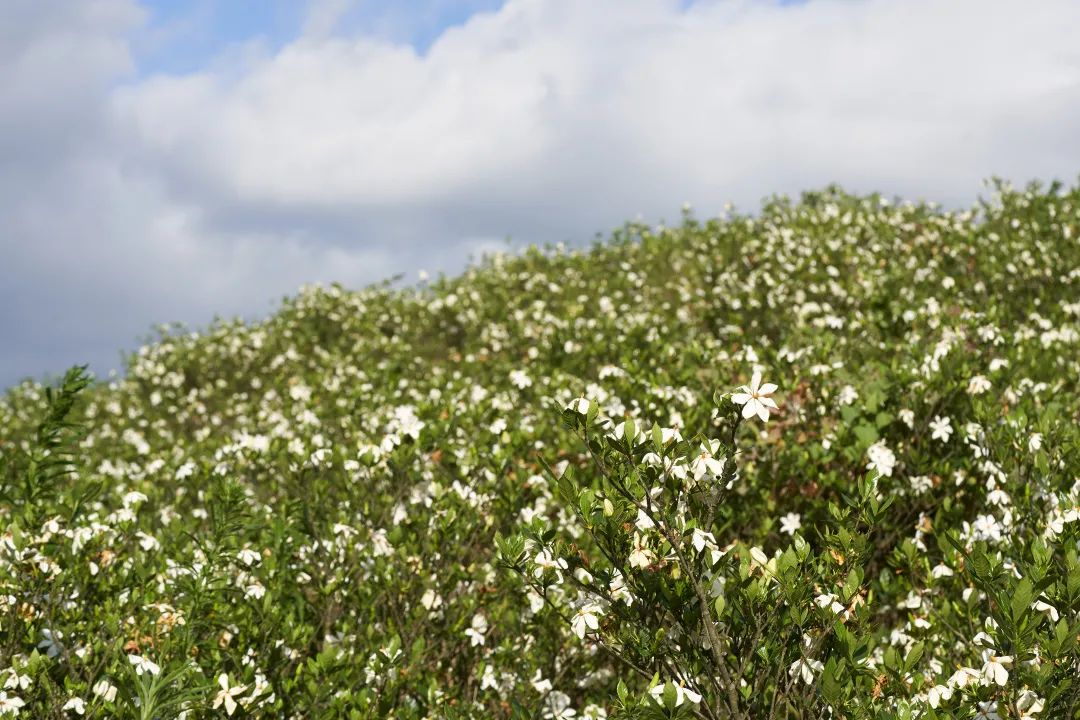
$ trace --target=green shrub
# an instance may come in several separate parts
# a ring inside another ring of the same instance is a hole
[[[124,378],[94,385],[76,368],[51,391],[30,381],[10,390],[0,414],[0,717],[565,718],[1080,718],[1080,396],[1080,188],[997,185],[990,199],[968,212],[847,195],[836,188],[766,203],[759,213],[700,221],[687,212],[677,228],[628,224],[586,252],[558,247],[488,258],[462,275],[415,287],[307,288],[262,322],[221,321],[196,334],[170,325],[131,358]]]

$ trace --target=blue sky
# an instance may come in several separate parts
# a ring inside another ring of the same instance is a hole
[[[300,0],[141,0],[148,14],[146,26],[140,29],[135,45],[138,71],[142,74],[194,72],[233,46],[254,42],[272,53],[300,35],[309,6]],[[336,25],[335,32],[346,35],[366,32],[399,42],[406,42],[422,54],[447,28],[460,25],[477,13],[498,11],[506,0],[368,0],[351,4]],[[755,0],[762,3],[784,6],[802,4],[808,0]],[[678,0],[682,8],[690,8],[696,0]]]
[[[1075,181],[1080,167],[1080,59],[1072,29],[1080,25],[1080,2],[1062,0],[610,0],[6,0],[0,19],[0,347],[0,387],[86,362],[102,377],[164,322],[202,328],[215,317],[262,317],[303,284],[337,282],[356,288],[397,275],[457,271],[479,253],[546,242],[586,243],[628,219],[673,220],[686,201],[703,217],[719,213],[728,201],[752,211],[764,197],[838,183],[851,190],[966,206],[982,192],[985,177]]]
[[[303,3],[286,0],[145,0],[142,4],[148,13],[146,26],[138,31],[136,44],[138,68],[143,73],[185,73],[199,70],[213,57],[232,45],[256,40],[266,43],[269,50],[277,49],[296,36],[305,12]]]
[[[203,67],[216,56],[237,45],[255,42],[268,52],[274,52],[301,34],[310,6],[300,0],[141,0],[148,14],[146,27],[140,29],[136,45],[138,70],[140,74],[193,72]],[[335,24],[334,33],[341,35],[369,34],[412,45],[421,54],[449,27],[462,24],[476,13],[497,11],[505,0],[434,1],[430,0],[371,0],[350,3]]]

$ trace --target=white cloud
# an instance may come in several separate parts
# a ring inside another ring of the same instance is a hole
[[[758,1],[699,3],[685,11],[674,1],[517,0],[446,33],[423,57],[410,48],[362,38],[296,42],[241,75],[162,78],[122,92],[116,104],[156,163],[171,167],[183,181],[246,203],[325,209],[406,207],[541,201],[579,212],[582,204],[599,202],[607,212],[668,211],[683,194],[713,206],[729,196],[752,203],[768,192],[837,180],[890,191],[931,194],[952,201],[971,197],[981,177],[997,172],[1022,176],[1073,173],[1080,137],[1069,130],[1080,116],[1080,59],[1071,30],[1080,24],[1080,6],[1070,0],[1041,3],[923,0],[817,1],[791,8]],[[1047,143],[1047,134],[1070,144],[1064,148]]]
[[[422,55],[381,31],[342,37],[343,18],[357,3],[320,0],[296,40],[279,51],[231,54],[198,73],[114,82],[132,68],[125,46],[139,10],[123,0],[66,3],[82,12],[31,13],[23,0],[31,32],[13,33],[0,22],[0,49],[7,34],[20,36],[0,68],[0,149],[18,159],[0,168],[0,212],[14,221],[0,248],[12,262],[0,269],[0,284],[16,301],[0,313],[0,332],[46,347],[48,330],[95,328],[64,346],[0,364],[0,381],[42,367],[56,369],[85,351],[97,359],[155,322],[179,318],[202,322],[214,312],[254,312],[303,281],[332,278],[359,285],[394,272],[455,267],[467,251],[508,234],[523,240],[582,240],[631,216],[673,217],[684,199],[710,214],[730,199],[751,210],[763,196],[840,182],[848,187],[960,203],[971,201],[988,175],[1073,179],[1080,168],[1080,56],[1071,31],[1080,25],[1080,5],[1070,0],[814,0],[787,8],[762,0],[703,0],[686,8],[675,0],[515,0],[447,31]],[[44,297],[80,299],[78,310],[43,315],[38,305]],[[33,336],[11,329],[38,320]],[[425,4],[445,13],[444,0]]]

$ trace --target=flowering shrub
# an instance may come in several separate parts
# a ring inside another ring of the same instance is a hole
[[[0,717],[686,718],[1079,718],[1080,679],[1080,189],[996,186],[987,202],[961,213],[827,191],[767,202],[759,213],[698,221],[688,211],[677,229],[629,224],[587,252],[558,247],[486,259],[460,276],[409,288],[308,288],[259,323],[220,321],[199,334],[169,326],[130,359],[124,379],[94,385],[76,368],[50,390],[29,381],[9,391],[0,413]]]

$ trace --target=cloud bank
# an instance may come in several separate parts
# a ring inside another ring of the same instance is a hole
[[[791,6],[756,0],[591,0],[511,0],[444,31],[420,52],[403,40],[398,16],[387,33],[341,25],[353,3],[316,1],[295,40],[271,51],[256,45],[233,48],[198,71],[183,75],[140,75],[131,49],[146,25],[146,14],[131,0],[18,1],[0,22],[0,217],[0,385],[86,360],[103,373],[155,323],[176,320],[202,324],[216,314],[261,314],[303,282],[337,280],[355,287],[400,272],[458,269],[468,255],[510,236],[521,242],[581,241],[639,214],[650,220],[675,217],[684,200],[709,215],[730,200],[750,210],[766,195],[840,183],[852,189],[968,204],[988,176],[1074,180],[1080,162],[1080,54],[1071,31],[1080,25],[1080,5],[1070,0],[1030,3],[1011,0],[815,0]]]

